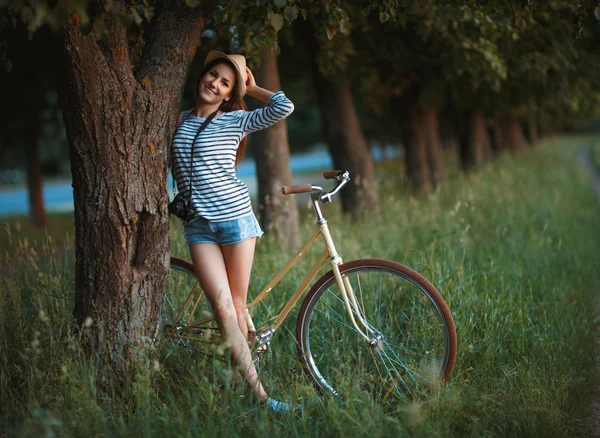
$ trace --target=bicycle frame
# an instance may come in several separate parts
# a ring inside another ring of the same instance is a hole
[[[269,331],[268,336],[272,336],[304,294],[319,272],[329,259],[334,276],[342,295],[350,321],[359,334],[370,343],[374,343],[374,331],[365,320],[364,311],[360,309],[354,292],[347,278],[340,273],[339,267],[343,262],[337,252],[326,221],[321,212],[318,204],[321,200],[322,188],[313,186],[318,191],[311,196],[313,207],[317,216],[317,224],[319,229],[295,255],[275,276],[246,308],[250,309],[265,299],[273,289],[314,243],[322,236],[325,244],[325,249],[277,316],[273,324],[260,330]],[[214,316],[209,316],[193,321],[187,321],[187,327],[192,328],[198,327],[214,320]],[[197,281],[185,302],[176,320],[180,319],[185,309],[192,300],[198,283]],[[326,203],[347,181],[343,179],[334,190],[323,197]],[[190,315],[190,320],[204,293],[200,291]],[[248,326],[250,330],[256,330],[248,312]]]

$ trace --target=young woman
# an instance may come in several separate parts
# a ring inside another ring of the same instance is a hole
[[[262,403],[277,413],[288,413],[295,406],[269,398],[258,377],[247,342],[248,330],[246,319],[247,295],[256,241],[263,233],[253,212],[247,186],[235,176],[235,171],[245,152],[247,134],[268,127],[289,115],[295,107],[281,91],[274,93],[258,86],[243,56],[211,51],[206,57],[205,66],[197,83],[195,108],[182,113],[180,123],[175,133],[172,145],[173,174],[180,194],[190,199],[194,219],[184,225],[184,232],[196,273],[213,311],[236,368]],[[246,111],[242,97],[246,94],[265,103],[266,107],[253,111]],[[213,119],[195,139],[193,162],[191,156],[192,144],[200,127],[211,114]]]

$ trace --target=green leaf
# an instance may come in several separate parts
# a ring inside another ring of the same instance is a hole
[[[266,44],[271,44],[277,41],[277,33],[276,31],[272,29],[268,29],[262,34],[265,38]]]
[[[200,0],[186,0],[185,2],[187,6],[191,8],[195,8],[199,6],[200,2]]]
[[[302,15],[304,20],[306,21],[307,19],[307,14],[305,9],[301,8],[299,8],[300,11]]]
[[[402,28],[406,28],[407,20],[408,22],[408,17],[407,13],[402,13],[396,17],[398,22],[401,26]]]
[[[277,41],[276,40],[273,44],[272,42],[272,52],[273,56],[277,57],[280,54],[281,50],[279,45]]]
[[[284,8],[283,7],[286,5],[287,1],[288,0],[273,0],[273,2],[278,9]]]
[[[380,22],[383,23],[387,22],[388,21],[390,17],[389,13],[385,12],[381,12],[380,15]]]
[[[266,43],[264,36],[262,34],[253,38],[253,41],[257,47],[262,47],[267,44]]]
[[[218,9],[214,11],[213,16],[216,22],[219,23],[223,23],[227,20],[228,16],[227,12],[223,9]]]
[[[140,26],[143,20],[141,16],[138,14],[137,9],[133,6],[130,7],[131,14],[135,23],[139,26]]]
[[[368,7],[365,8],[360,11],[360,12],[362,16],[366,18],[366,16],[367,18],[370,12],[370,8]]]
[[[269,12],[267,16],[267,18],[272,27],[277,31],[281,30],[283,26],[284,20],[282,15],[277,13]]]
[[[287,6],[284,11],[284,15],[286,19],[290,22],[294,21],[297,17],[299,12],[298,8],[295,6],[291,7]]]
[[[253,38],[253,41],[258,47],[262,47],[271,44],[275,43],[277,40],[277,32],[273,29],[268,29],[257,36]]]
[[[148,22],[150,22],[154,14],[154,8],[150,6],[146,6],[144,10],[144,15]]]

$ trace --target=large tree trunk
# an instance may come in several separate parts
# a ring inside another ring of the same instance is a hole
[[[34,226],[44,228],[47,224],[47,218],[42,190],[43,182],[41,163],[39,151],[39,145],[41,134],[41,115],[45,105],[43,80],[30,63],[24,64],[17,62],[18,70],[14,72],[21,77],[27,90],[27,95],[23,97],[22,109],[28,116],[28,129],[24,130],[26,171],[30,220]]]
[[[445,178],[445,173],[443,152],[440,137],[438,115],[437,108],[433,105],[428,105],[421,108],[424,136],[427,153],[427,160],[430,170],[430,175],[434,186],[438,186]]]
[[[537,125],[537,124],[534,119],[530,119],[525,128],[525,133],[527,140],[533,148],[534,147],[535,147],[539,140]]]
[[[41,102],[37,108],[31,108],[30,115],[30,120],[31,124],[30,128],[26,133],[26,168],[30,219],[35,226],[44,228],[47,224],[47,219],[42,189],[42,172],[39,153],[39,147],[41,124],[40,116],[41,110]]]
[[[511,153],[515,153],[519,150],[527,143],[520,125],[515,119],[500,116],[495,118],[493,124],[494,124],[493,143],[497,151],[501,152],[506,151]]]
[[[411,114],[411,131],[410,140],[406,142],[406,171],[411,191],[418,191],[429,192],[431,189],[430,172],[427,156],[427,152],[425,128],[423,121],[423,115],[419,108],[415,105]]]
[[[76,266],[75,279],[75,317],[79,327],[86,327],[88,335],[101,360],[100,384],[109,388],[111,377],[122,378],[127,366],[143,363],[144,354],[157,338],[163,290],[169,268],[169,223],[167,181],[170,141],[178,116],[178,108],[190,63],[199,44],[203,22],[199,8],[191,9],[178,1],[166,1],[158,12],[134,74],[130,65],[126,32],[114,17],[105,18],[109,34],[100,41],[81,33],[78,16],[74,13],[61,33],[62,59],[65,67],[59,93],[70,149],[75,205]]]
[[[42,189],[43,183],[39,146],[41,130],[41,116],[45,106],[45,95],[46,85],[54,75],[54,65],[48,65],[52,58],[48,54],[48,41],[52,39],[43,30],[36,32],[35,37],[30,40],[27,36],[26,26],[21,25],[15,27],[9,26],[6,36],[9,42],[7,46],[9,59],[13,60],[13,68],[3,86],[7,87],[3,92],[3,103],[12,109],[13,114],[7,114],[2,118],[4,123],[11,126],[18,134],[19,141],[24,143],[24,154],[28,194],[29,214],[32,224],[37,227],[46,227],[47,221]],[[40,69],[39,65],[44,65],[44,69]],[[10,143],[15,144],[14,137]]]
[[[509,119],[504,121],[505,139],[509,151],[514,153],[521,149],[525,146],[526,142],[521,125],[514,119]]]
[[[266,130],[261,130],[253,134],[253,147],[258,181],[259,201],[259,208],[262,227],[268,232],[272,234],[279,243],[295,246],[299,243],[299,232],[297,203],[294,196],[284,196],[281,191],[281,186],[292,184],[292,177],[290,167],[290,154],[286,121],[282,120]],[[266,46],[261,51],[262,65],[256,72],[256,78],[258,83],[270,90],[276,91],[281,89],[277,58],[273,56],[271,46]]]
[[[484,116],[481,112],[476,110],[467,112],[463,118],[462,125],[459,129],[460,147],[460,155],[462,167],[466,170],[476,167],[482,164],[485,160],[489,159],[491,153],[490,146],[490,142]]]
[[[309,27],[302,35],[306,42],[312,64],[311,68],[313,81],[321,114],[325,139],[334,164],[337,170],[349,170],[351,177],[351,181],[340,193],[343,210],[356,218],[367,215],[379,217],[379,206],[378,191],[374,171],[374,163],[365,137],[362,131],[355,109],[348,76],[342,72],[336,79],[334,83],[323,76],[316,61],[319,48],[313,29]]]
[[[499,155],[503,150],[503,143],[501,126],[497,117],[493,117],[489,120],[488,127],[488,136],[490,140],[490,144],[493,155]]]
[[[322,88],[318,91],[327,142],[336,169],[350,171],[351,181],[347,188],[341,191],[342,204],[344,211],[349,213],[356,218],[367,215],[379,217],[379,210],[378,191],[374,171],[373,159],[370,153],[367,142],[362,132],[355,110],[353,100],[347,79],[341,78],[336,85],[330,82],[325,86],[321,80],[317,86]]]

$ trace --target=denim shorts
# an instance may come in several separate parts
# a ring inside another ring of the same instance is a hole
[[[201,217],[197,218],[188,224],[184,224],[184,233],[186,240],[188,246],[203,243],[211,243],[223,246],[236,244],[253,237],[260,237],[264,234],[254,214],[254,212],[233,220],[214,222]]]

